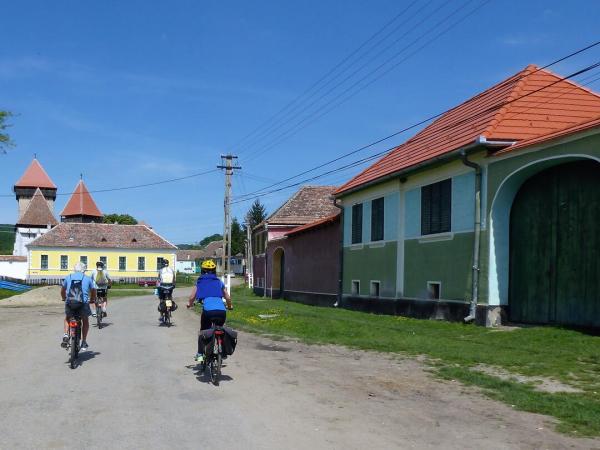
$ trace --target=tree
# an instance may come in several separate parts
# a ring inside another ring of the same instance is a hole
[[[139,222],[132,216],[128,214],[118,214],[114,213],[110,214],[104,216],[103,223],[115,223],[129,225],[134,225]]]
[[[245,252],[245,243],[246,237],[244,232],[242,228],[239,223],[237,218],[233,218],[231,225],[231,254],[234,255]]]
[[[210,243],[216,241],[222,240],[223,238],[221,234],[213,234],[213,235],[203,238],[199,243],[200,247],[204,247]]]
[[[267,218],[267,214],[265,206],[261,203],[259,199],[256,199],[247,213],[246,218],[247,222],[251,229],[263,221]]]
[[[12,113],[8,111],[4,111],[0,110],[0,154],[5,154],[7,149],[8,148],[14,146],[14,143],[6,131],[10,124],[6,124],[6,120],[12,116]]]

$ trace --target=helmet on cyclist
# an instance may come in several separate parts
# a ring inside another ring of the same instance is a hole
[[[167,259],[163,259],[162,263],[163,267],[168,267],[169,265],[169,260]]]
[[[201,267],[203,269],[212,270],[216,269],[216,265],[214,261],[210,259],[209,259],[202,262]]]
[[[103,270],[104,268],[104,263],[102,261],[98,261],[96,264],[97,269],[99,270]]]

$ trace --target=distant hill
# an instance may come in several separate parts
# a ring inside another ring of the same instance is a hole
[[[189,250],[200,249],[203,247],[198,244],[176,244],[177,247],[182,250]]]
[[[15,240],[14,225],[10,224],[0,224],[0,254],[5,255],[12,255]]]

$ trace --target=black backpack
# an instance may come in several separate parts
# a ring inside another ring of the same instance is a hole
[[[66,301],[71,304],[76,303],[83,304],[84,300],[83,288],[82,284],[83,280],[83,277],[79,280],[71,278],[70,282],[69,291],[67,292],[67,296]]]

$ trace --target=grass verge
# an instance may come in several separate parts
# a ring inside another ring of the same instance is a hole
[[[296,338],[307,343],[336,344],[360,349],[427,356],[438,375],[480,387],[486,395],[505,402],[519,409],[553,416],[559,420],[558,430],[580,436],[600,436],[600,337],[558,327],[529,327],[508,332],[455,323],[370,314],[339,309],[313,307],[285,301],[266,299],[255,296],[247,288],[234,288],[233,297],[235,310],[228,314],[228,322],[231,326],[251,332]],[[494,366],[516,374],[549,378],[580,389],[583,393],[550,393],[538,391],[531,385],[475,372],[470,369],[479,364]],[[276,316],[268,319],[260,319],[259,314]]]
[[[11,297],[14,295],[18,294],[20,292],[17,292],[5,289],[0,289],[0,300]]]

